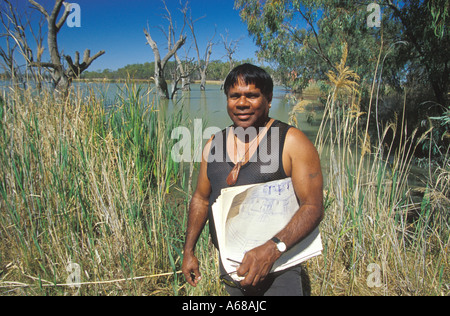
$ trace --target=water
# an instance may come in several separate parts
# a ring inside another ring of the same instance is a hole
[[[206,91],[200,91],[200,84],[191,84],[191,91],[179,91],[173,100],[156,100],[154,85],[146,83],[135,83],[142,88],[142,93],[148,101],[149,105],[155,102],[171,111],[176,111],[181,109],[187,113],[186,118],[192,122],[196,119],[201,119],[206,127],[216,127],[223,129],[232,123],[228,116],[226,109],[226,98],[219,84],[210,84],[206,86]],[[72,84],[77,95],[85,96],[92,92],[102,99],[107,107],[118,103],[117,96],[119,95],[126,96],[127,85],[123,83],[114,83],[94,82],[90,83],[76,82]],[[289,113],[295,104],[291,97],[290,92],[281,86],[274,87],[274,93],[270,115],[271,117],[287,123],[289,119]],[[316,137],[321,117],[320,113],[314,114],[316,118],[315,122],[307,122],[308,112],[297,114],[297,118],[300,129],[307,135],[310,140],[314,142]],[[10,81],[0,81],[0,91],[8,91],[10,86]]]
[[[154,94],[154,86],[146,83],[140,84],[143,91],[142,94],[147,97],[149,103],[157,102],[159,106],[167,108],[169,112],[182,110],[186,114],[185,118],[192,123],[196,119],[201,119],[206,127],[216,127],[223,129],[232,124],[226,110],[226,97],[219,84],[211,84],[206,86],[206,91],[200,91],[200,84],[191,84],[191,91],[179,91],[173,100],[157,100]],[[124,83],[74,83],[75,90],[85,93],[90,90],[102,97],[105,101],[106,106],[114,104],[117,95],[126,89]],[[271,117],[287,123],[289,119],[289,114],[295,104],[289,91],[280,86],[274,87],[274,93],[270,115]],[[308,112],[297,114],[297,119],[299,124],[299,128],[305,133],[312,142],[314,142],[317,134],[321,116],[315,113],[316,121],[311,123],[307,121]]]

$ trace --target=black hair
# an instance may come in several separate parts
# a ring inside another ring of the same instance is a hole
[[[246,85],[253,84],[260,89],[262,93],[270,103],[272,101],[273,89],[274,84],[272,79],[270,75],[263,69],[254,65],[247,63],[245,63],[234,68],[228,75],[225,81],[224,86],[224,91],[226,96],[231,88],[238,84],[238,80],[242,80]]]

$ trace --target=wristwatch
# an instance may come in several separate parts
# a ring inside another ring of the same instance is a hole
[[[275,243],[278,250],[279,251],[282,253],[284,253],[287,249],[287,248],[286,244],[276,237],[274,237],[270,240],[273,241]]]

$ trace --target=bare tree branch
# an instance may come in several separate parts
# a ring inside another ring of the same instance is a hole
[[[78,51],[75,54],[75,64],[73,61],[71,57],[66,55],[67,56],[64,56],[68,64],[71,71],[70,73],[70,77],[74,78],[78,78],[81,74],[84,71],[91,65],[93,61],[105,53],[103,50],[91,57],[90,54],[90,50],[86,49],[84,53],[83,60],[83,61],[80,65],[80,55]]]
[[[47,22],[50,18],[50,17],[47,11],[38,3],[33,0],[29,0],[30,3],[39,11],[44,15],[47,20]]]
[[[164,7],[167,13],[163,16],[168,22],[168,31],[169,32],[165,33],[168,43],[168,53],[161,59],[160,51],[159,51],[157,43],[153,39],[150,34],[148,25],[146,30],[144,27],[144,34],[147,40],[147,42],[152,49],[155,59],[155,74],[154,78],[157,88],[159,97],[168,98],[173,97],[173,95],[169,95],[167,84],[164,73],[164,69],[167,63],[186,42],[186,37],[181,32],[177,41],[175,43],[175,29],[173,23],[172,16],[164,0],[163,1]],[[183,31],[186,24],[184,20]],[[174,43],[172,46],[172,41],[172,39]]]
[[[62,56],[67,63],[68,67],[65,70],[58,46],[57,35],[65,23],[71,11],[71,4],[67,3],[62,0],[56,0],[51,13],[47,12],[44,7],[34,0],[29,0],[29,3],[36,9],[46,18],[48,26],[47,42],[50,55],[51,62],[42,62],[40,61],[43,49],[42,45],[38,43],[38,48],[37,61],[31,63],[32,66],[37,67],[43,67],[49,69],[54,83],[55,89],[65,95],[66,95],[73,79],[79,77],[92,63],[92,62],[105,53],[105,51],[99,51],[98,53],[91,57],[89,48],[85,50],[82,63],[80,65],[80,59],[79,52],[75,52],[75,63],[70,56]],[[63,6],[64,6],[64,12],[57,22],[58,16]]]
[[[187,23],[189,28],[190,28],[194,44],[195,49],[197,54],[197,67],[199,71],[201,81],[200,86],[200,90],[205,90],[206,86],[206,81],[207,69],[210,61],[210,57],[212,53],[212,48],[215,43],[212,42],[216,34],[216,28],[214,34],[211,39],[207,41],[204,57],[201,59],[197,38],[195,32],[195,22],[196,22],[204,18],[205,16],[199,18],[193,21],[191,11],[188,18],[187,14],[187,10],[182,11],[182,12]]]
[[[60,19],[56,25],[57,31],[58,33],[59,31],[66,21],[71,11],[71,4],[64,2],[63,2],[65,9],[63,15]]]

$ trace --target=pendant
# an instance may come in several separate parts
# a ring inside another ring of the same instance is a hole
[[[241,162],[237,162],[229,174],[226,180],[228,185],[230,186],[234,186],[237,182],[239,174],[241,167]]]

